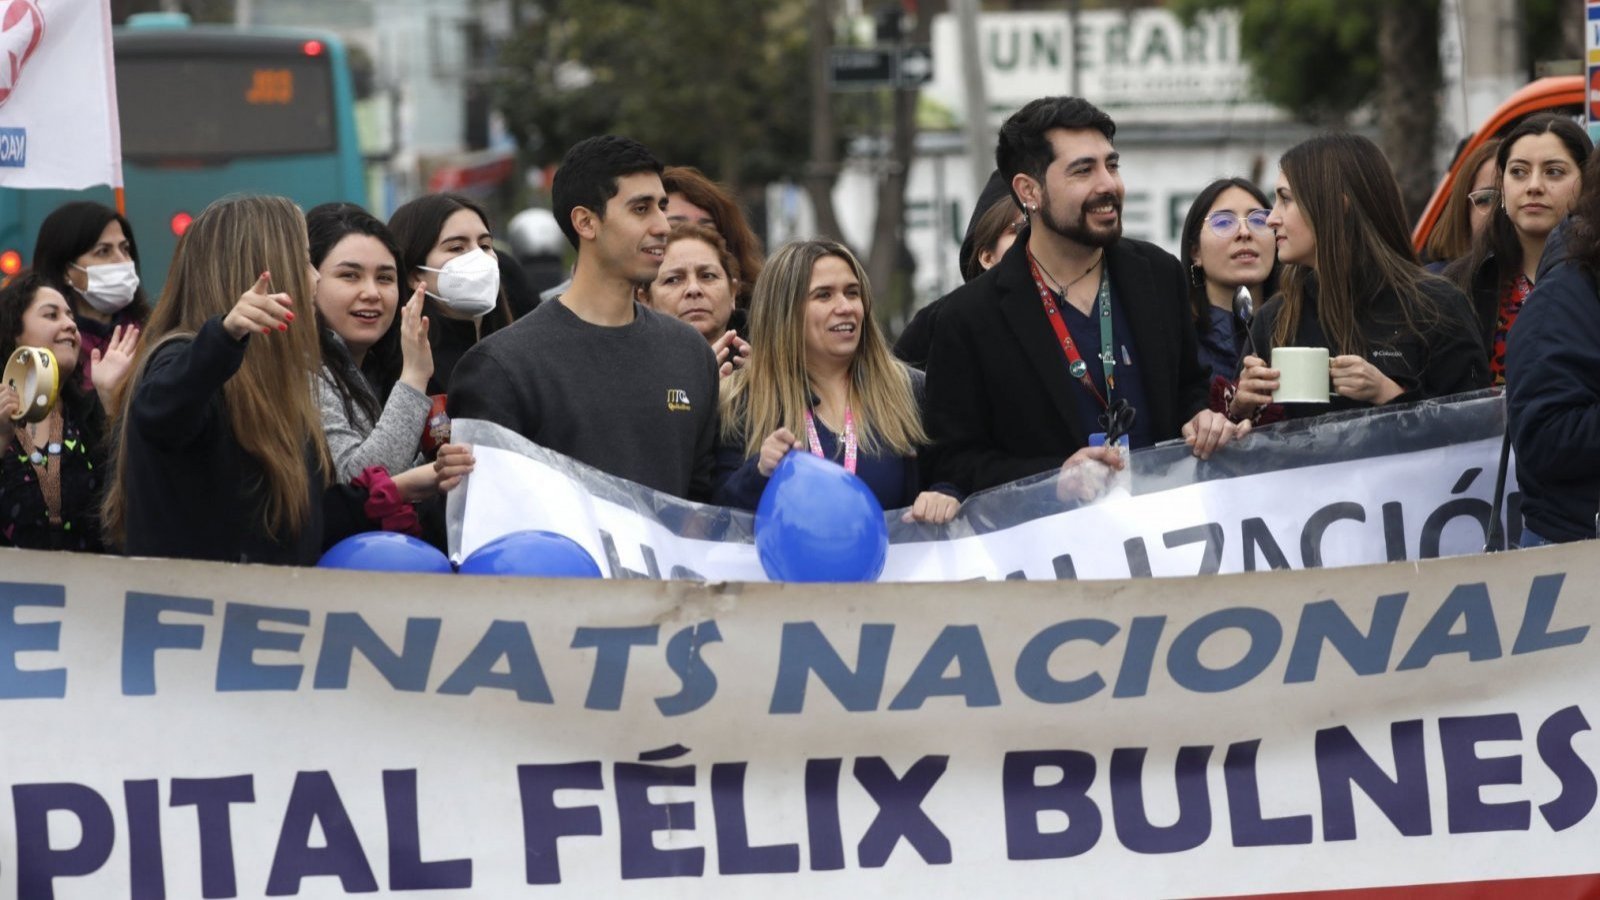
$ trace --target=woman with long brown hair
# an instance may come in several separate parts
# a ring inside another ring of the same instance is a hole
[[[1470,253],[1445,272],[1472,299],[1495,383],[1504,383],[1506,340],[1537,278],[1551,234],[1568,213],[1582,188],[1582,169],[1593,148],[1584,129],[1567,116],[1547,114],[1530,117],[1515,127],[1500,144],[1496,156],[1496,199],[1484,228],[1473,240]]]
[[[1261,308],[1251,328],[1253,344],[1262,355],[1247,355],[1229,412],[1232,418],[1251,417],[1271,402],[1280,374],[1263,359],[1276,347],[1326,347],[1330,353],[1331,404],[1285,404],[1288,418],[1430,398],[1488,386],[1487,358],[1465,295],[1448,282],[1422,270],[1410,242],[1398,186],[1388,162],[1370,139],[1338,132],[1309,139],[1283,154],[1269,224],[1274,229],[1279,260],[1284,266],[1280,294]]]
[[[415,516],[408,501],[428,495],[431,472],[416,470],[406,482],[392,481],[381,467],[367,470],[350,485],[330,485],[331,462],[311,381],[321,364],[313,303],[317,272],[309,263],[305,220],[293,202],[281,197],[247,196],[218,200],[196,217],[179,242],[162,297],[148,323],[134,373],[123,386],[114,427],[119,450],[102,513],[105,538],[131,555],[297,564],[314,564],[325,547],[348,534],[382,525],[391,530],[415,530]]]
[[[779,249],[768,262],[752,296],[751,335],[759,350],[746,366],[723,381],[721,401],[721,442],[717,454],[716,503],[754,510],[776,464],[793,448],[835,460],[862,479],[886,509],[908,507],[906,521],[947,523],[959,508],[959,493],[952,486],[936,485],[924,491],[917,455],[929,442],[918,406],[922,374],[895,360],[873,317],[871,293],[864,269],[847,248],[827,240],[796,241]]]
[[[1500,201],[1496,157],[1501,141],[1492,137],[1463,157],[1445,204],[1423,250],[1422,258],[1427,261],[1426,269],[1440,275],[1449,264],[1471,252],[1473,241],[1487,224]]]

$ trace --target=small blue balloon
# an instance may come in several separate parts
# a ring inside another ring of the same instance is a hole
[[[594,558],[578,543],[563,535],[547,531],[527,530],[504,535],[482,546],[463,561],[459,570],[462,574],[477,575],[581,578],[601,578],[602,573]]]
[[[779,463],[761,497],[755,518],[755,541],[764,572],[775,581],[798,582],[869,582],[877,580],[887,560],[888,532],[881,505],[866,483],[840,466],[803,451],[791,451]]]
[[[324,553],[317,565],[323,568],[395,572],[449,574],[453,570],[447,557],[432,545],[408,535],[392,532],[375,531],[355,534],[341,541]]]

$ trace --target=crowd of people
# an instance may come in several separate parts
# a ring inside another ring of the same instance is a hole
[[[443,498],[474,470],[472,447],[450,441],[450,418],[487,419],[602,471],[680,497],[753,510],[784,454],[804,451],[839,462],[908,521],[948,523],[970,493],[1043,472],[1124,467],[1129,451],[1180,438],[1202,459],[1276,420],[1435,398],[1505,383],[1529,544],[1594,537],[1600,497],[1600,178],[1589,174],[1590,141],[1569,119],[1536,115],[1466,163],[1425,264],[1412,249],[1396,179],[1378,147],[1356,134],[1321,134],[1285,152],[1270,192],[1239,176],[1205,184],[1184,219],[1179,256],[1122,234],[1124,189],[1112,118],[1082,98],[1048,97],[1023,106],[999,130],[995,172],[974,208],[959,262],[967,283],[922,310],[892,346],[874,314],[873,287],[852,251],[830,240],[796,240],[766,256],[734,197],[694,168],[663,166],[643,145],[619,136],[590,137],[568,150],[552,182],[554,224],[577,252],[570,279],[539,299],[496,251],[490,215],[468,197],[433,193],[400,206],[386,223],[351,203],[300,210],[283,197],[235,196],[212,203],[182,235],[159,303],[141,293],[137,244],[127,219],[96,203],[67,203],[42,223],[30,270],[0,288],[0,359],[25,346],[50,349],[63,377],[58,402],[41,415],[12,387],[0,387],[0,546],[308,565],[336,540],[364,530],[404,531],[444,545]],[[1326,349],[1329,402],[1278,403],[1277,348]]]

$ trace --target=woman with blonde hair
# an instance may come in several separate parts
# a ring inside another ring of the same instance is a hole
[[[885,510],[906,507],[905,521],[948,522],[960,506],[956,489],[942,484],[923,490],[917,452],[929,443],[919,409],[922,375],[895,360],[873,317],[870,288],[862,265],[844,246],[830,241],[813,240],[788,243],[769,259],[752,295],[751,342],[760,349],[745,367],[723,381],[721,404],[721,442],[717,455],[716,502],[753,510],[779,460],[793,448],[837,461],[868,484]]]
[[[1399,189],[1390,166],[1374,143],[1357,135],[1336,133],[1313,137],[1283,154],[1268,225],[1274,229],[1279,262],[1285,265],[1280,294],[1264,305],[1253,321],[1251,335],[1257,354],[1247,355],[1228,414],[1236,419],[1255,415],[1272,400],[1280,373],[1265,362],[1276,347],[1327,347],[1332,396],[1327,404],[1285,404],[1289,418],[1431,398],[1489,386],[1487,357],[1466,297],[1450,283],[1421,269],[1409,239]]]
[[[397,483],[381,468],[368,469],[350,485],[330,485],[331,462],[311,381],[321,365],[313,302],[317,273],[308,259],[306,222],[295,204],[283,197],[247,196],[217,200],[196,218],[180,240],[161,300],[150,318],[132,376],[122,385],[114,427],[119,451],[102,512],[105,538],[131,555],[311,565],[336,540],[379,523],[389,530],[415,530],[416,516],[408,501],[428,495],[438,471],[414,470]]]

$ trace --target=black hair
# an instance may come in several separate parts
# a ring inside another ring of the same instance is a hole
[[[402,254],[398,260],[403,285],[402,302],[409,297],[413,278],[422,274],[420,267],[424,265],[448,219],[462,209],[474,211],[492,233],[493,223],[482,205],[462,194],[443,192],[424,195],[399,206],[391,216],[388,226]],[[401,318],[397,315],[390,329],[393,334],[393,356],[381,360],[384,366],[381,376],[373,384],[385,386],[380,398],[386,398],[388,389],[398,380],[402,362],[398,340]],[[503,283],[495,309],[481,318],[481,334],[485,336],[511,323],[514,317]],[[442,344],[447,317],[438,312],[435,300],[425,297],[424,308],[430,312],[430,340],[436,349]]]
[[[1042,182],[1047,168],[1054,159],[1055,151],[1046,134],[1053,129],[1079,130],[1090,129],[1099,130],[1109,141],[1114,138],[1116,125],[1110,116],[1084,99],[1070,96],[1042,97],[1031,101],[1009,117],[1001,127],[995,153],[998,170],[1008,187],[1017,174],[1026,174]],[[1021,198],[1015,198],[1021,208]]]
[[[574,248],[579,247],[579,238],[571,220],[573,210],[580,207],[588,209],[603,220],[607,202],[617,193],[619,177],[645,172],[663,173],[664,167],[651,152],[640,143],[629,138],[612,135],[602,135],[585,139],[574,145],[566,152],[552,181],[552,200],[557,223]]]
[[[1571,157],[1580,175],[1580,196],[1587,183],[1586,163],[1591,156],[1592,145],[1583,128],[1567,116],[1556,114],[1538,114],[1524,120],[1502,138],[1496,154],[1497,176],[1496,187],[1501,193],[1501,202],[1495,206],[1481,233],[1475,237],[1465,264],[1451,269],[1459,286],[1472,298],[1472,278],[1487,258],[1494,257],[1496,269],[1496,291],[1501,293],[1523,270],[1524,261],[1521,241],[1504,205],[1504,181],[1506,167],[1515,144],[1524,137],[1555,134]],[[1478,310],[1481,319],[1487,319],[1489,310]],[[1574,198],[1573,211],[1577,208],[1578,198]],[[1461,177],[1472,178],[1471,173],[1463,173]]]
[[[1181,234],[1179,259],[1188,273],[1188,294],[1193,315],[1197,324],[1207,323],[1209,302],[1203,272],[1198,272],[1193,260],[1199,241],[1200,232],[1206,221],[1209,210],[1223,192],[1232,188],[1244,190],[1264,209],[1270,210],[1273,204],[1265,192],[1252,182],[1242,177],[1217,179],[1206,186],[1195,198],[1186,216]],[[1280,266],[1276,259],[1276,250],[1274,245],[1274,261],[1263,284],[1262,300],[1273,295]]]
[[[54,286],[42,272],[25,268],[10,279],[0,291],[0,369],[4,367],[18,347],[18,339],[23,328],[23,316],[35,300],[40,289]],[[69,406],[76,407],[82,399],[77,372],[60,373],[59,392]],[[79,367],[84,364],[87,355],[80,349]]]
[[[399,333],[392,327],[367,352],[360,370],[356,368],[348,350],[333,330],[322,323],[318,312],[319,341],[324,362],[324,372],[340,396],[346,417],[354,421],[356,406],[375,424],[381,413],[380,396],[386,397],[394,382],[382,381],[391,367],[389,357],[399,358]],[[337,202],[319,205],[306,214],[308,241],[312,265],[320,269],[328,254],[346,237],[353,234],[369,236],[379,241],[392,256],[399,276],[402,256],[397,242],[384,223],[356,204]],[[402,304],[409,296],[409,292],[402,292],[400,298]]]
[[[24,315],[41,287],[51,286],[41,273],[35,270],[25,269],[13,277],[0,291],[0,369],[7,362],[18,347],[18,339],[22,331]]]
[[[104,230],[112,221],[119,222],[129,246],[129,254],[138,270],[140,259],[136,240],[128,219],[114,209],[92,201],[73,201],[56,208],[42,222],[35,240],[31,268],[44,278],[46,284],[62,293],[76,315],[80,308],[81,296],[67,279],[67,267],[95,246]],[[131,302],[120,314],[141,325],[148,316],[150,308],[142,286],[137,289]]]

